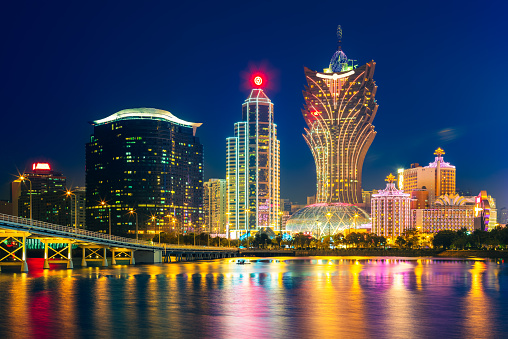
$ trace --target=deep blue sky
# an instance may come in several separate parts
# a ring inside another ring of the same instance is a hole
[[[343,26],[343,48],[347,55],[362,64],[372,59],[376,61],[377,100],[380,106],[374,124],[378,133],[367,155],[363,173],[363,189],[383,188],[385,175],[416,162],[426,165],[433,160],[433,151],[440,146],[446,151],[445,160],[457,166],[457,186],[475,192],[485,189],[498,200],[498,206],[508,206],[507,108],[508,6],[505,1],[399,1],[315,1],[195,2],[173,1],[127,2],[95,1],[78,3],[45,1],[21,2],[11,1],[2,5],[0,12],[1,51],[0,98],[2,105],[0,165],[0,198],[9,199],[9,184],[18,170],[22,171],[36,160],[46,160],[67,176],[70,185],[84,185],[85,144],[93,130],[88,121],[99,119],[125,108],[152,107],[167,110],[185,120],[204,123],[197,133],[205,147],[205,177],[225,177],[225,138],[233,135],[233,123],[241,119],[241,105],[248,94],[241,75],[260,64],[272,77],[272,88],[266,91],[274,103],[281,147],[281,196],[302,203],[315,192],[315,169],[312,157],[301,135],[305,126],[301,111],[303,100],[301,92],[305,83],[303,66],[318,70],[326,67],[336,48],[336,25]]]

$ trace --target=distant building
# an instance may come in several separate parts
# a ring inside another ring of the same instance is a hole
[[[274,113],[273,104],[261,88],[262,78],[257,76],[256,88],[252,89],[249,96],[242,105],[242,121],[235,123],[234,128],[234,137],[227,138],[226,173],[228,196],[228,206],[229,226],[235,238],[252,231],[257,231],[263,228],[270,227],[276,232],[280,226],[279,216],[280,206],[280,143],[277,137],[277,127],[274,121]]]
[[[23,174],[24,180],[16,179],[11,185],[11,189],[13,202],[17,207],[17,215],[26,218],[30,218],[30,207],[32,208],[32,219],[67,226],[71,226],[70,210],[71,208],[71,201],[66,195],[66,178],[60,173],[53,171],[49,163],[43,163],[39,162],[33,164],[31,170]],[[30,198],[31,196],[32,202],[30,206]]]
[[[108,233],[109,225],[109,214],[111,215],[112,233],[116,235],[132,235],[135,231],[135,219],[128,211],[133,210],[137,213],[140,233],[156,233],[156,228],[167,229],[175,221],[185,231],[192,231],[200,229],[203,223],[203,146],[195,135],[200,123],[191,123],[178,118],[169,112],[151,108],[125,109],[105,118],[91,122],[95,129],[86,147],[86,224],[88,229]],[[150,220],[153,215],[155,221]]]
[[[68,195],[68,197],[70,200],[70,216],[72,225],[75,226],[76,224],[76,212],[77,214],[77,228],[86,228],[86,191],[85,187],[77,187],[72,190],[72,194]]]
[[[212,234],[226,234],[227,222],[227,194],[226,179],[210,179],[204,183],[204,230]]]
[[[307,205],[311,205],[316,203],[316,197],[314,194],[313,196],[307,197]]]
[[[386,178],[387,184],[386,189],[380,190],[376,194],[372,194],[371,203],[372,233],[381,236],[394,239],[404,234],[406,230],[411,228],[410,195],[395,187],[396,178],[391,174]]]
[[[3,214],[13,215],[13,205],[11,202],[7,201],[0,201],[0,213]]]
[[[425,189],[413,189],[410,194],[411,196],[411,209],[424,209],[429,208],[429,197],[428,199],[429,194],[428,190],[424,188]]]
[[[410,193],[419,189],[426,189],[428,192],[428,203],[430,207],[433,207],[436,198],[441,195],[454,194],[456,193],[456,168],[443,160],[443,155],[446,153],[439,147],[435,152],[435,161],[427,166],[423,167],[418,164],[412,164],[410,169],[405,169],[403,173],[403,189],[405,193]]]
[[[503,207],[498,210],[498,220],[500,224],[507,224],[508,222],[508,209],[505,207]]]
[[[474,210],[472,206],[451,206],[447,207],[443,207],[426,209],[418,209],[412,210],[413,216],[413,227],[424,233],[436,233],[443,230],[451,230],[456,231],[464,228],[471,232],[475,230],[474,215]]]

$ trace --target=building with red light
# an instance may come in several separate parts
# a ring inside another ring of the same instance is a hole
[[[235,136],[226,139],[227,146],[226,175],[228,202],[228,225],[233,237],[237,237],[262,228],[269,227],[278,232],[280,227],[279,214],[280,206],[280,143],[277,137],[277,127],[274,121],[274,115],[273,104],[261,88],[264,83],[263,78],[258,75],[252,79],[255,87],[242,105],[242,120],[234,125]]]
[[[19,178],[13,181],[11,185],[11,199],[13,203],[13,214],[26,218],[30,218],[30,194],[32,199],[32,219],[67,226],[71,226],[71,199],[65,194],[66,190],[66,177],[52,169],[49,163],[39,162],[32,164],[32,170],[23,174],[23,180]]]
[[[303,93],[305,104],[302,112],[308,127],[304,136],[314,158],[317,174],[317,186],[316,203],[332,203],[337,202],[353,204],[362,204],[362,195],[361,182],[363,162],[367,152],[376,134],[372,123],[378,108],[375,98],[377,87],[373,79],[375,64],[374,60],[359,67],[355,67],[347,58],[340,46],[342,31],[339,25],[339,48],[332,58],[329,67],[322,72],[314,71],[308,68],[304,67],[307,84]]]

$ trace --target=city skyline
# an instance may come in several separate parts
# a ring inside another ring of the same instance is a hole
[[[306,84],[301,71],[303,64],[315,70],[328,63],[329,57],[336,49],[334,32],[337,24],[342,24],[344,32],[343,48],[361,64],[374,60],[376,64],[376,81],[380,88],[376,96],[382,114],[373,122],[378,133],[366,157],[362,179],[364,189],[380,188],[386,174],[414,163],[428,163],[428,153],[441,146],[446,151],[447,160],[457,166],[457,188],[476,194],[484,188],[497,199],[499,208],[507,205],[507,162],[503,145],[503,126],[507,125],[502,98],[505,86],[494,66],[502,61],[507,49],[500,43],[505,24],[496,16],[503,11],[489,4],[479,9],[475,6],[462,5],[460,16],[449,18],[446,14],[454,12],[452,4],[441,4],[439,12],[429,3],[405,19],[400,14],[412,8],[406,6],[385,8],[375,4],[365,15],[377,29],[373,31],[344,14],[312,9],[306,14],[298,3],[286,13],[289,18],[271,24],[269,18],[278,18],[287,8],[276,4],[261,25],[243,25],[237,30],[230,29],[240,21],[215,25],[206,33],[203,28],[215,20],[198,11],[195,25],[179,28],[181,21],[189,17],[190,9],[181,4],[182,18],[160,24],[155,9],[144,9],[148,26],[137,25],[119,30],[111,27],[111,20],[118,24],[135,15],[135,5],[118,9],[124,15],[112,16],[116,8],[105,5],[99,12],[89,8],[71,17],[58,15],[73,8],[36,7],[16,9],[17,4],[9,4],[12,17],[3,19],[4,31],[9,32],[7,48],[12,52],[2,56],[3,64],[15,66],[6,70],[2,94],[5,110],[16,114],[6,114],[3,132],[3,143],[18,146],[2,150],[3,165],[0,171],[0,198],[9,199],[8,187],[15,175],[33,162],[47,160],[67,176],[69,186],[84,186],[84,145],[91,131],[87,121],[130,107],[159,107],[187,120],[204,122],[198,134],[205,148],[205,178],[225,178],[223,140],[233,133],[232,127],[237,118],[237,105],[247,95],[241,74],[257,69],[266,73],[268,84],[267,94],[276,104],[279,138],[281,142],[281,197],[300,202],[315,192],[314,162],[301,135],[305,122],[298,114],[304,103],[300,94]],[[267,37],[264,43],[271,48],[243,48],[241,38],[254,32]],[[41,23],[39,33],[25,28],[19,24],[27,20]],[[318,15],[319,25],[300,24],[306,18]],[[343,4],[343,13],[359,10],[359,5]],[[202,48],[213,66],[200,64]],[[311,50],[301,42],[307,39],[317,41]],[[470,60],[470,53],[480,53],[476,64]],[[159,56],[149,47],[164,46]],[[41,24],[52,19],[56,25],[52,28]],[[256,15],[252,12],[246,20],[255,23]],[[186,61],[174,51],[185,50]],[[238,49],[234,58],[229,55],[230,49]],[[272,36],[266,33],[276,30],[282,33]],[[193,103],[192,97],[199,94],[201,99]],[[241,12],[243,4],[231,9]],[[163,43],[167,34],[171,44]],[[208,85],[203,89],[197,82]]]

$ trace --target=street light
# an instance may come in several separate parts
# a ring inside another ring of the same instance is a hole
[[[32,211],[32,184],[30,179],[29,179],[24,175],[23,175],[18,178],[22,181],[26,180],[29,181],[29,201],[29,206],[30,214],[29,212],[30,218],[30,225],[33,226]]]
[[[106,202],[104,201],[102,201],[100,202],[103,207],[108,207],[108,213],[109,229],[109,238],[111,241],[111,206],[106,204]]]
[[[329,211],[326,215],[328,223],[329,237],[328,242],[329,240],[329,246],[331,243],[331,226],[330,219],[332,215],[331,211],[330,213]]]
[[[66,194],[69,197],[74,196],[75,200],[75,230],[77,230],[78,219],[77,216],[77,198],[76,194],[72,193],[69,189],[68,191],[67,189]]]
[[[153,224],[154,234],[156,233],[155,226],[155,221],[156,217],[155,216],[151,216],[152,224]],[[153,242],[153,237],[152,239],[152,244]]]
[[[138,213],[133,210],[130,210],[129,212],[131,215],[134,214],[136,215],[136,227],[135,232],[136,238],[136,242],[138,242]]]

